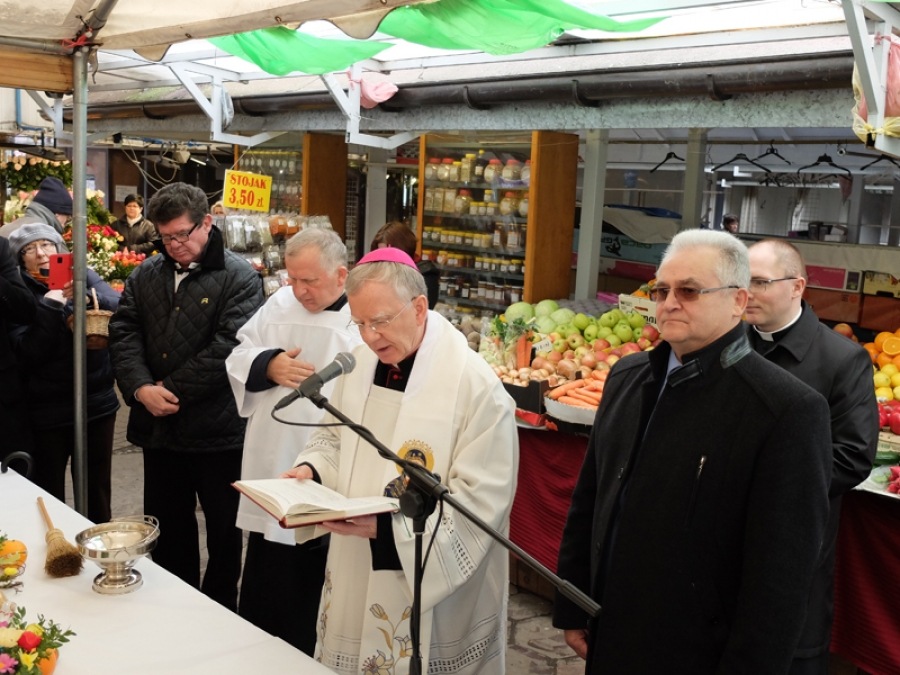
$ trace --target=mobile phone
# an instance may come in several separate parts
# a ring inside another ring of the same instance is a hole
[[[50,256],[48,287],[52,290],[62,290],[67,283],[73,281],[73,261],[71,252],[62,254],[54,254]]]

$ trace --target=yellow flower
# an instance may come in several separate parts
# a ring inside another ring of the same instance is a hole
[[[34,634],[39,637],[42,637],[44,633],[44,629],[38,624],[31,623],[25,629],[25,630]]]
[[[3,569],[3,574],[7,576],[15,576],[18,572],[18,568],[14,567],[7,567]]]
[[[18,641],[24,632],[23,630],[10,628],[0,628],[0,647],[10,649],[17,646]]]
[[[38,655],[36,651],[26,652],[23,649],[18,655],[18,659],[22,665],[28,668],[33,667]]]

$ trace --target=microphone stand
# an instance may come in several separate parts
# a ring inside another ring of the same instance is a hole
[[[440,481],[440,477],[419,464],[403,459],[380,442],[368,428],[354,422],[331,404],[326,397],[317,392],[306,397],[311,402],[348,426],[362,438],[374,447],[380,456],[400,466],[408,477],[407,489],[400,498],[401,513],[412,520],[415,540],[413,599],[410,629],[413,649],[409,671],[410,675],[422,675],[421,636],[421,590],[424,568],[422,560],[423,538],[427,521],[440,499],[450,505],[481,530],[508,550],[513,552],[541,576],[550,582],[566,597],[593,618],[599,615],[600,607],[595,601],[569,582],[560,578],[458,501]]]

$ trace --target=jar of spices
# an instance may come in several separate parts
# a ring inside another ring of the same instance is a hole
[[[463,182],[472,182],[475,172],[476,155],[473,153],[466,153],[462,162],[460,172],[460,180]]]
[[[439,279],[439,293],[445,296],[448,292],[448,276],[442,275]]]
[[[447,266],[447,256],[448,252],[445,250],[439,250],[436,257],[435,261],[437,265],[442,266]]]
[[[477,156],[475,160],[474,172],[475,180],[484,180],[484,170],[487,165],[487,161],[484,156],[485,153],[484,150],[479,150]]]
[[[519,225],[514,221],[509,223],[507,235],[507,244],[506,249],[513,252],[521,250],[521,241]]]
[[[450,166],[448,177],[449,182],[459,182],[460,180],[461,162],[455,160]]]
[[[478,300],[483,301],[486,299],[486,290],[487,282],[482,280],[478,284],[478,294],[477,296]]]
[[[454,212],[457,214],[463,214],[468,213],[472,202],[471,192],[466,189],[461,189],[455,200]]]
[[[502,178],[507,181],[519,181],[521,177],[521,162],[515,159],[509,159],[502,171]]]
[[[511,304],[512,286],[509,284],[503,284],[503,302],[506,304]]]
[[[518,211],[519,201],[517,194],[512,191],[507,191],[504,196],[499,205],[499,212],[503,215],[512,215]]]
[[[481,201],[479,202],[478,203],[478,210],[477,215],[482,216],[486,215],[487,207],[487,205],[485,201]]]
[[[453,243],[457,245],[462,245],[464,240],[464,233],[458,230],[453,232]]]
[[[496,179],[500,179],[503,169],[502,161],[498,159],[491,159],[484,170],[484,182],[492,183]]]
[[[441,162],[437,169],[437,176],[438,180],[443,181],[450,181],[450,174],[453,164],[453,158],[444,158]]]
[[[476,256],[474,262],[474,269],[479,271],[483,269],[483,258],[479,256]]]
[[[424,206],[425,211],[432,211],[434,208],[434,187],[426,187],[425,191]]]
[[[500,250],[505,248],[506,244],[506,238],[507,236],[505,224],[501,221],[496,221],[494,225],[492,245],[495,250]],[[496,269],[492,269],[492,271],[497,271]]]
[[[435,212],[443,212],[444,196],[444,189],[440,188],[434,188],[433,197],[433,206],[432,210]]]
[[[512,286],[510,296],[510,304],[516,303],[521,301],[522,295],[522,288],[517,286]]]
[[[525,165],[521,171],[521,179],[524,184],[530,185],[531,160],[529,158],[525,163]]]
[[[499,208],[496,202],[490,201],[492,202],[487,203],[485,213],[486,216],[493,216],[499,214]]]
[[[453,278],[449,278],[448,281],[447,291],[447,295],[449,298],[453,298],[457,297],[457,286]]]
[[[529,193],[526,192],[519,203],[518,210],[519,215],[524,218],[527,218],[528,214],[529,198]]]
[[[425,180],[433,180],[438,178],[438,170],[440,163],[440,159],[436,157],[432,157],[427,162],[424,169],[424,176]]]
[[[464,237],[463,241],[464,245],[468,246],[472,246],[473,244],[473,233],[469,231],[464,232]]]
[[[455,206],[455,202],[458,192],[456,188],[444,188],[443,209],[441,210],[445,213],[454,213]]]
[[[496,201],[495,194],[493,189],[486,189],[484,192],[484,201],[488,203]]]
[[[479,202],[475,201],[471,201],[469,205],[469,215],[476,216],[478,215],[478,208]]]
[[[503,274],[505,274],[509,273],[509,267],[508,262],[505,258],[500,260],[499,272]]]
[[[464,299],[469,299],[471,291],[471,286],[470,282],[464,282],[462,286],[460,298]]]

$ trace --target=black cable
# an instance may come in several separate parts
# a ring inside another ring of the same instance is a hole
[[[443,517],[444,509],[444,503],[443,498],[439,500],[439,509],[438,516],[425,556],[424,556],[422,565],[423,573],[427,564],[429,556],[436,538],[437,532]]]

